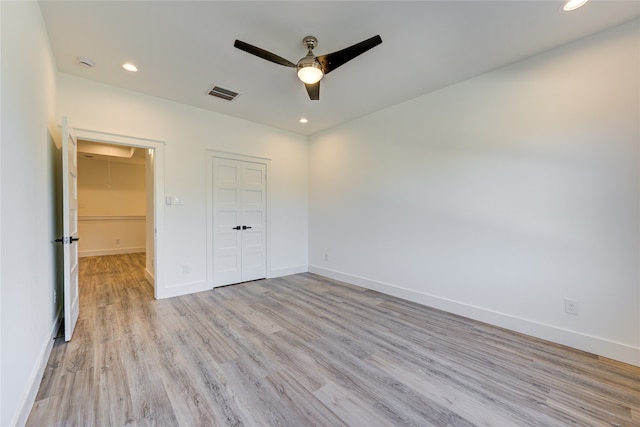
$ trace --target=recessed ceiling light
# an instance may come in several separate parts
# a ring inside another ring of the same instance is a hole
[[[124,63],[123,65],[122,63],[122,68],[130,72],[137,72],[138,70],[138,69],[134,64],[130,63]]]
[[[565,11],[571,11],[577,9],[585,4],[589,0],[566,0],[564,4],[562,9]]]
[[[308,119],[303,117],[304,118],[300,118],[299,121],[300,123],[304,124],[308,123]]]

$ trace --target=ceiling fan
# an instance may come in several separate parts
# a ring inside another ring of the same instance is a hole
[[[317,46],[317,38],[313,36],[306,36],[303,40],[303,45],[308,49],[308,53],[296,63],[291,62],[275,54],[260,48],[238,40],[235,41],[234,47],[274,63],[297,69],[298,76],[305,85],[306,89],[311,100],[319,100],[320,81],[324,75],[329,73],[349,61],[376,46],[382,43],[381,37],[378,35],[346,48],[329,54],[316,57],[313,53],[313,49]]]

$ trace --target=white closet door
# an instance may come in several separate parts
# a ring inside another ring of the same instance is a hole
[[[257,163],[221,158],[214,158],[213,172],[213,264],[214,286],[222,286],[266,277],[266,165]]]

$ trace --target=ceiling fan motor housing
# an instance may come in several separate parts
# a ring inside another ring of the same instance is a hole
[[[298,70],[305,67],[313,67],[320,68],[320,65],[316,59],[316,58],[311,52],[304,57],[299,60],[297,64],[297,68]]]
[[[313,36],[308,35],[303,38],[303,44],[307,49],[312,50],[317,46],[318,42],[317,38]]]

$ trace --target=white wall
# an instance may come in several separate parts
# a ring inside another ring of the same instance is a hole
[[[64,74],[58,74],[58,113],[69,117],[74,127],[116,134],[165,141],[164,164],[155,165],[164,168],[164,185],[166,195],[183,196],[184,206],[164,206],[164,252],[157,254],[156,264],[162,268],[164,287],[158,294],[163,297],[209,289],[212,285],[207,279],[207,219],[206,168],[207,150],[217,150],[272,159],[268,179],[270,183],[271,225],[269,252],[271,269],[268,273],[270,277],[307,270],[308,174],[308,146],[306,137],[172,102],[139,94]],[[185,264],[189,273],[183,272]],[[222,102],[213,98],[210,102]]]
[[[145,165],[122,162],[116,160],[108,161],[101,158],[87,158],[81,155],[78,158],[78,198],[79,206],[78,231],[79,236],[78,249],[80,257],[145,252],[146,242],[146,169]]]
[[[78,257],[100,256],[146,252],[146,218],[142,216],[98,216],[94,217],[78,217],[78,233],[79,239]]]
[[[0,426],[23,425],[34,399],[49,352],[55,328],[59,304],[53,300],[56,288],[55,246],[52,242],[55,237],[54,204],[56,147],[52,136],[57,132],[55,120],[56,70],[48,39],[37,2],[4,2],[0,3],[1,17],[1,152],[0,274],[1,304],[0,325],[1,358],[0,373]]]
[[[494,71],[313,136],[310,147],[310,270],[617,359],[640,366],[640,332],[638,143],[640,134],[639,77],[639,25],[637,21]],[[580,301],[579,316],[564,313],[564,298]]]
[[[79,207],[78,216],[144,216],[146,212],[146,204],[145,165],[107,160],[78,156],[78,199]]]

